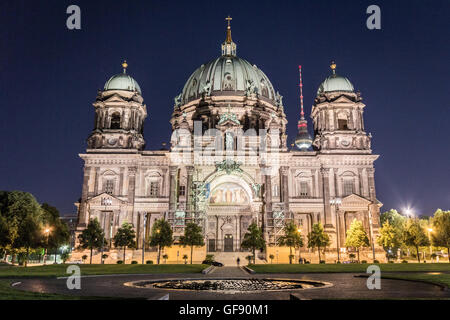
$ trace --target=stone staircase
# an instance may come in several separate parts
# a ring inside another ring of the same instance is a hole
[[[224,264],[224,266],[237,266],[237,258],[239,257],[241,266],[246,265],[248,264],[248,260],[246,258],[247,256],[252,255],[250,252],[213,252],[207,254],[213,254],[214,256],[214,260],[218,262],[220,262]],[[268,262],[258,256],[258,252],[256,255],[256,264],[264,264]]]

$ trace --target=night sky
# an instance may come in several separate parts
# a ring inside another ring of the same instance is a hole
[[[225,39],[225,16],[232,15],[232,39],[237,43],[237,54],[262,69],[282,96],[288,120],[288,143],[294,139],[299,112],[298,91],[298,64],[303,66],[305,112],[309,115],[318,84],[330,73],[329,62],[336,59],[338,73],[347,76],[364,98],[366,130],[373,134],[372,149],[380,158],[375,162],[377,197],[384,205],[383,210],[411,206],[417,214],[432,214],[437,208],[450,209],[450,145],[448,124],[450,119],[449,101],[450,55],[450,1],[262,1],[74,1],[1,1],[0,8],[0,138],[0,190],[21,190],[31,192],[40,201],[55,205],[63,214],[76,213],[74,203],[80,197],[82,181],[82,162],[78,155],[86,149],[86,139],[93,127],[94,117],[93,103],[97,92],[112,75],[121,72],[121,63],[124,58],[129,62],[128,72],[140,83],[149,115],[145,123],[146,149],[160,148],[162,142],[168,142],[171,131],[169,121],[173,107],[173,97],[177,95],[192,72],[202,64],[220,55],[220,45]],[[70,31],[66,27],[66,7],[75,3],[81,7],[81,30]],[[366,7],[375,3],[381,7],[381,30],[367,30],[366,25]]]

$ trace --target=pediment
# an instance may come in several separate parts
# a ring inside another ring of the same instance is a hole
[[[344,95],[339,96],[337,99],[336,99],[331,102],[335,103],[354,103],[354,101],[353,101],[346,96]]]
[[[351,207],[358,208],[362,208],[360,207],[367,208],[371,203],[371,201],[359,195],[355,194],[352,194],[342,199],[342,207],[351,208]]]
[[[109,201],[108,206],[116,206],[125,204],[126,202],[119,199],[107,193],[102,193],[88,200],[88,203],[91,205],[97,205],[99,206],[104,205],[106,199],[107,200]]]
[[[127,102],[126,100],[119,95],[118,94],[114,94],[112,95],[105,100],[105,102]]]

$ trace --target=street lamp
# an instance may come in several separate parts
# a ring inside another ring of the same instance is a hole
[[[428,230],[428,236],[430,244],[430,248],[429,246],[430,252],[430,261],[432,258],[432,251],[431,236],[431,232],[433,232],[433,229],[431,228],[426,229]]]
[[[45,236],[46,234],[46,246],[44,256],[44,265],[46,264],[46,260],[48,251],[48,247],[49,237],[50,230],[51,229],[47,228],[44,231]]]
[[[146,234],[146,227],[147,217],[147,213],[144,213],[144,217],[143,232],[143,236],[142,253],[142,264],[144,264],[145,250],[146,238],[145,240]]]
[[[330,200],[330,204],[333,206],[335,206],[335,211],[336,223],[335,221],[336,229],[336,242],[337,256],[337,260],[340,264],[340,250],[339,227],[338,220],[339,210],[339,206],[342,202],[342,199],[337,197],[337,198],[332,199]]]

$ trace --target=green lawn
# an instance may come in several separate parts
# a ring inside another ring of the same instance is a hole
[[[81,275],[120,274],[151,274],[174,273],[199,273],[204,269],[209,266],[196,264],[191,265],[187,264],[176,264],[146,265],[138,264],[134,265],[130,264],[120,265],[98,265],[80,264],[81,271]],[[0,266],[0,278],[42,277],[55,277],[68,276],[66,270],[69,265],[60,264],[54,265],[29,267],[7,266]]]
[[[367,268],[370,264],[291,264],[293,265],[285,264],[260,264],[256,265],[250,265],[251,269],[258,273],[321,273],[344,272],[366,272]],[[427,263],[410,263],[404,264],[400,263],[396,264],[377,264],[381,269],[382,272],[409,272],[413,271],[418,272],[422,271],[427,272],[434,272],[445,271],[450,272],[450,263],[433,263],[435,264]]]

